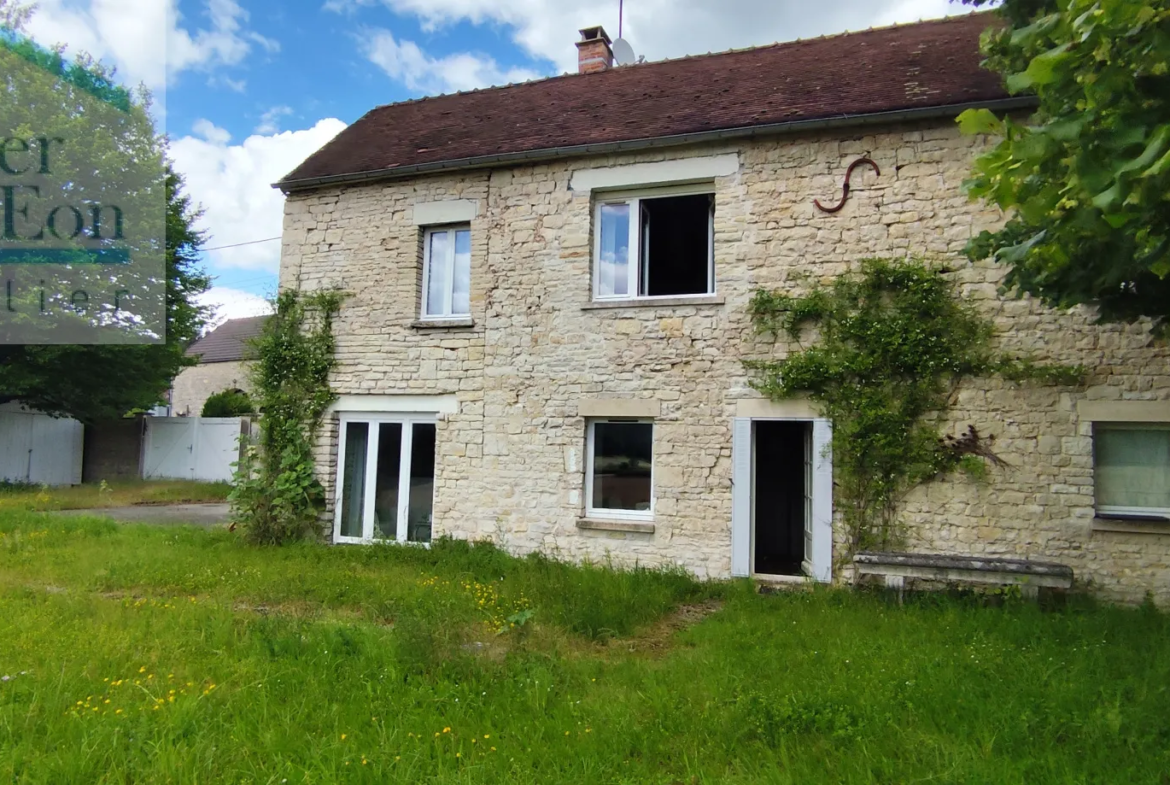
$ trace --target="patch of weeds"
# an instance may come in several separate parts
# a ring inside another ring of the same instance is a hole
[[[860,736],[866,723],[861,713],[851,704],[822,696],[802,694],[779,695],[748,691],[736,697],[736,710],[739,720],[750,735],[771,747],[777,747],[785,736],[819,734],[839,740],[853,740]]]

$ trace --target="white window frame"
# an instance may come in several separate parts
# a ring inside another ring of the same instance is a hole
[[[424,248],[420,314],[421,318],[429,321],[466,319],[470,317],[470,284],[469,287],[469,310],[465,313],[452,313],[456,249],[455,234],[460,231],[472,232],[470,224],[451,224],[425,228],[423,240]],[[443,309],[441,313],[428,313],[429,288],[432,236],[440,233],[450,233],[445,262],[447,286],[443,294]]]
[[[1107,518],[1127,518],[1160,519],[1170,523],[1170,508],[1132,507],[1097,504],[1098,491],[1097,482],[1096,436],[1100,430],[1160,431],[1166,432],[1170,438],[1170,423],[1138,422],[1095,422],[1093,428],[1094,509],[1097,516]]]
[[[339,418],[339,435],[335,477],[333,539],[335,543],[350,544],[395,543],[429,547],[430,543],[408,541],[408,526],[410,463],[414,424],[437,424],[437,416],[433,414],[363,413],[342,413]],[[396,538],[374,537],[374,512],[380,427],[384,423],[402,424],[403,430],[399,467],[399,488]],[[349,423],[365,423],[369,428],[362,503],[362,536],[341,536],[345,459]],[[433,515],[435,496],[435,490],[432,495],[432,540],[434,535],[434,520]],[[437,474],[437,443],[435,468]]]
[[[585,487],[585,517],[590,519],[605,520],[625,520],[642,521],[653,520],[656,500],[655,486],[656,464],[655,456],[657,452],[654,448],[655,437],[654,418],[618,417],[598,417],[587,419],[586,440]],[[634,510],[617,510],[593,507],[595,427],[599,423],[618,423],[625,424],[636,423],[649,424],[651,428],[651,442],[652,446],[650,488],[650,508],[644,511]]]
[[[645,241],[649,239],[641,236],[641,201],[673,196],[704,195],[715,197],[716,193],[713,183],[697,184],[604,193],[597,194],[594,210],[593,267],[593,300],[601,301],[645,300],[710,297],[716,294],[714,255],[714,210],[708,211],[707,291],[693,294],[652,296],[639,294],[642,275],[648,261],[645,257]],[[603,206],[629,205],[629,235],[628,242],[629,256],[627,268],[627,295],[602,295],[601,290],[601,214]]]

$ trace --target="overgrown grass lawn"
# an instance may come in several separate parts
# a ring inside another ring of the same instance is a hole
[[[46,488],[30,485],[0,483],[0,512],[7,510],[23,510],[38,511],[104,508],[148,504],[168,504],[214,502],[224,501],[232,487],[227,483],[203,482],[176,480],[127,480],[108,483],[89,483],[73,486]]]
[[[1010,602],[1000,607],[945,598],[920,598],[900,608],[880,597],[833,590],[757,596],[747,584],[701,585],[678,573],[572,567],[541,558],[513,559],[490,547],[444,542],[432,548],[299,546],[280,549],[253,549],[226,531],[143,527],[9,510],[0,519],[0,780],[23,783],[306,783],[355,782],[530,783],[1162,783],[1170,767],[1170,623],[1156,610],[1097,607],[1081,600],[1050,611]]]

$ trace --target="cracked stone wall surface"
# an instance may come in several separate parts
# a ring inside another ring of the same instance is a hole
[[[915,549],[933,552],[1015,556],[1064,562],[1105,597],[1133,601],[1151,591],[1161,603],[1170,602],[1170,527],[1149,532],[1100,531],[1094,523],[1091,423],[1078,416],[1078,401],[1170,400],[1170,351],[1151,340],[1144,325],[1095,325],[1087,309],[1059,313],[997,291],[1005,270],[988,262],[970,263],[960,254],[968,238],[1003,221],[999,212],[969,201],[959,188],[982,141],[961,136],[949,120],[858,132],[825,133],[578,159],[327,189],[290,196],[286,205],[280,285],[308,290],[336,286],[350,293],[336,324],[338,364],[332,383],[340,395],[455,395],[459,413],[440,416],[436,457],[435,534],[495,541],[514,552],[543,551],[563,557],[656,565],[675,562],[702,576],[728,576],[731,556],[731,428],[738,401],[755,397],[740,359],[784,356],[793,345],[759,338],[749,322],[745,306],[758,286],[804,292],[811,281],[827,282],[864,257],[914,255],[945,263],[960,294],[996,322],[1002,348],[1054,362],[1086,364],[1092,372],[1084,389],[1015,385],[992,379],[971,381],[960,391],[948,427],[958,434],[969,424],[996,438],[995,451],[1010,465],[979,485],[959,476],[920,487],[904,503],[904,517]],[[714,251],[718,302],[683,306],[643,305],[591,310],[592,194],[569,188],[575,170],[730,153],[738,155],[738,171],[715,179]],[[584,509],[585,421],[577,410],[582,399],[657,400],[654,439],[655,512],[653,533],[605,532],[578,528]],[[415,203],[473,200],[471,327],[439,329],[418,326],[423,230],[411,219]],[[862,154],[878,162],[882,175],[859,168],[846,208],[832,216],[815,210],[812,199],[836,203],[846,166]],[[333,494],[338,426],[335,417],[325,427],[318,453],[320,477]]]

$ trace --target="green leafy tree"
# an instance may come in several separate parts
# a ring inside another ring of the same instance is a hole
[[[971,259],[993,257],[1011,268],[1006,283],[1058,307],[1095,304],[1103,320],[1131,321],[1148,316],[1160,332],[1170,316],[1170,4],[1165,0],[1006,0],[999,11],[1009,22],[984,33],[983,46],[989,67],[1003,74],[1010,92],[1036,94],[1039,108],[1031,118],[996,117],[990,110],[969,110],[958,118],[967,133],[994,134],[1001,140],[977,161],[969,192],[1010,212],[1001,231],[981,233],[967,248]],[[981,6],[988,0],[964,0]]]
[[[247,393],[236,389],[230,389],[218,392],[208,397],[204,403],[201,413],[201,417],[236,417],[250,415],[255,413],[255,407]]]
[[[8,343],[0,346],[0,402],[18,400],[35,409],[88,422],[119,416],[160,403],[178,370],[191,362],[183,352],[202,326],[204,314],[193,298],[211,285],[197,260],[203,237],[193,226],[198,214],[183,191],[183,179],[165,160],[165,139],[155,130],[149,113],[150,96],[144,89],[132,94],[116,84],[113,71],[83,54],[68,63],[58,50],[44,50],[18,35],[31,11],[8,0],[0,0],[0,35],[5,45],[0,52],[9,71],[10,88],[26,73],[19,85],[24,102],[39,109],[39,114],[13,104],[14,91],[4,95],[4,128],[17,128],[25,137],[36,130],[29,124],[47,120],[70,129],[70,147],[62,151],[60,165],[67,171],[89,172],[92,188],[110,187],[127,198],[146,210],[125,211],[128,216],[154,211],[161,231],[165,198],[165,303],[160,303],[166,333],[164,342],[147,345],[101,345]],[[76,97],[95,97],[124,110],[118,136],[84,132],[86,121],[77,110]],[[89,319],[59,307],[55,329]],[[129,280],[130,288],[162,287],[156,272],[150,280]],[[94,281],[123,273],[95,268],[88,276]],[[60,75],[57,83],[36,80],[36,70]],[[17,273],[17,291],[32,272]],[[46,91],[42,100],[34,101],[38,90]],[[158,238],[162,231],[138,233]],[[37,66],[31,72],[23,63]]]
[[[197,258],[203,235],[192,227],[197,215],[182,190],[182,177],[167,166],[166,276],[166,342],[161,344],[124,346],[88,345],[34,345],[0,346],[0,400],[18,400],[27,406],[53,415],[73,417],[87,423],[120,417],[133,410],[149,408],[161,402],[175,375],[194,360],[185,356],[185,347],[197,337],[205,315],[193,299],[211,284]]]

